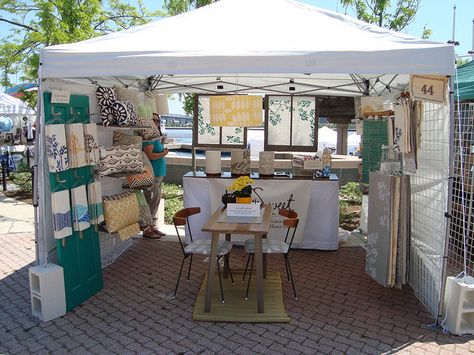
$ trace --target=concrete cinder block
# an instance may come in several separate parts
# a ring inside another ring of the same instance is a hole
[[[474,277],[466,276],[462,278],[447,277],[445,296],[444,302],[445,306],[445,321],[444,325],[448,328],[449,332],[457,335],[470,334],[474,334]]]

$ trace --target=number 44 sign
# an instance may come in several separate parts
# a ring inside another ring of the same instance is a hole
[[[446,101],[447,84],[448,80],[446,76],[424,75],[410,75],[410,93],[411,97],[422,100],[427,101],[431,101],[439,103],[445,103]]]

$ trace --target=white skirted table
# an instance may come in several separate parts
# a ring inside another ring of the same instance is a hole
[[[269,237],[283,240],[285,236],[282,217],[278,215],[278,208],[290,208],[296,211],[300,220],[293,244],[293,248],[328,250],[337,250],[339,241],[339,207],[338,203],[339,183],[337,176],[332,174],[330,178],[316,180],[286,177],[260,178],[257,173],[250,176],[255,180],[253,187],[258,189],[253,195],[256,202],[261,202],[272,205],[273,212]],[[222,173],[220,177],[208,176],[203,172],[190,172],[183,176],[184,200],[185,207],[201,207],[201,213],[193,217],[192,232],[194,240],[209,239],[209,233],[204,232],[200,229],[209,219],[214,211],[222,205],[221,199],[222,195],[235,178],[228,173]],[[236,244],[243,243],[248,236],[232,235],[232,242]]]

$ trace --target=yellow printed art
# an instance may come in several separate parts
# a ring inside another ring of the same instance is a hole
[[[222,96],[210,96],[210,124],[213,126],[240,127],[256,127],[262,125],[262,97],[254,95],[224,95]]]

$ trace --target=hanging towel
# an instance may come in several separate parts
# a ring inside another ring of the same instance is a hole
[[[71,168],[77,168],[82,167],[87,165],[86,162],[84,134],[83,124],[79,123],[66,125],[67,143]]]
[[[87,186],[88,192],[89,203],[89,207],[90,223],[93,224],[99,224],[104,221],[103,208],[102,196],[101,187],[101,182],[97,181]]]
[[[87,229],[90,225],[90,218],[88,209],[88,205],[85,184],[75,188],[71,190],[72,201],[73,211],[73,222],[75,231],[81,231]]]
[[[70,205],[69,190],[62,190],[64,191],[55,192],[51,194],[52,210],[53,216],[53,220],[54,236],[57,240],[68,236],[72,234],[72,227]]]
[[[68,150],[66,140],[65,125],[61,124],[56,125],[46,125],[45,130],[46,140],[46,144],[49,168],[49,172],[60,172],[69,169],[69,165]]]
[[[404,147],[405,147],[404,143],[405,125],[404,127],[405,122],[404,115],[404,108],[401,103],[394,108],[394,130],[393,134],[394,138],[393,139],[394,151],[405,152]]]
[[[90,124],[83,124],[84,131],[85,151],[86,161],[87,165],[94,165],[98,163],[99,159],[98,141],[97,130],[97,126],[94,122]]]
[[[27,140],[31,140],[34,139],[33,130],[33,126],[31,120],[32,120],[31,117],[29,117],[27,123]]]

